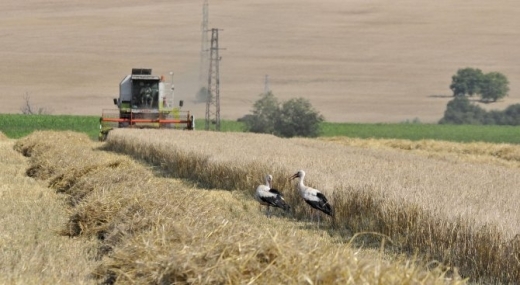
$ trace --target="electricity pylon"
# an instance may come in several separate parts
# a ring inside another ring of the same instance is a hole
[[[207,90],[208,92],[206,108],[205,129],[208,130],[212,129],[211,125],[215,126],[214,130],[220,131],[220,94],[219,63],[221,59],[219,55],[219,51],[218,34],[219,29],[213,28],[211,31],[211,42],[209,63],[208,80]]]

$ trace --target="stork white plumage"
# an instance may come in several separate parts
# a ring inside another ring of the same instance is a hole
[[[265,176],[265,184],[259,185],[256,190],[255,198],[260,204],[260,208],[262,205],[267,206],[266,215],[268,217],[270,217],[270,206],[281,208],[289,211],[290,207],[285,201],[282,194],[276,189],[271,188],[273,176],[269,174]]]
[[[318,190],[308,186],[305,186],[304,183],[305,172],[302,170],[300,170],[289,178],[292,179],[299,178],[299,182],[297,187],[301,196],[307,204],[309,204],[313,209],[318,210],[332,217],[334,214],[332,206],[330,205],[326,197]],[[319,228],[320,219],[319,212],[318,215],[318,226]]]

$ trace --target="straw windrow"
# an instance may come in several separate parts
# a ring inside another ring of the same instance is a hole
[[[171,168],[160,169],[147,167],[121,155],[99,151],[99,143],[83,143],[81,135],[70,133],[41,132],[20,140],[16,149],[26,146],[31,151],[30,163],[54,167],[49,177],[45,177],[56,190],[71,196],[77,191],[90,190],[76,203],[71,204],[69,221],[61,233],[71,236],[96,237],[100,243],[98,254],[100,265],[92,274],[99,280],[106,283],[140,283],[156,284],[183,283],[197,284],[220,283],[236,284],[241,283],[326,284],[335,283],[356,284],[363,282],[386,284],[461,284],[456,274],[450,273],[452,279],[445,279],[443,266],[428,271],[419,260],[409,262],[399,259],[388,261],[384,259],[366,257],[364,253],[352,249],[350,244],[344,242],[348,236],[341,236],[338,227],[344,224],[334,221],[337,226],[322,232],[304,220],[307,209],[289,187],[285,168],[269,160],[263,152],[250,154],[256,160],[250,161],[248,152],[237,147],[235,153],[244,155],[241,160],[225,161],[229,154],[225,150],[230,144],[221,145],[222,150],[214,155],[196,145],[184,149],[166,144],[153,145],[148,142],[142,145],[148,156],[155,159],[154,165]],[[250,195],[265,172],[272,169],[276,182],[295,206],[294,218],[277,214],[271,219],[266,219],[265,215],[257,210],[257,204]],[[198,185],[221,185],[240,191],[202,191],[179,180],[161,177],[166,171],[174,176],[183,173]],[[113,136],[111,140],[121,139],[120,146],[135,155],[140,153],[122,140],[142,140],[121,132],[121,137]],[[179,162],[188,161],[193,157],[189,168]],[[63,145],[52,144],[51,140],[59,140]],[[112,141],[105,148],[115,147],[116,143]],[[231,136],[230,139],[241,139],[241,135]],[[76,151],[75,159],[67,157]],[[207,141],[216,138],[209,134]],[[168,151],[160,155],[163,147]]]

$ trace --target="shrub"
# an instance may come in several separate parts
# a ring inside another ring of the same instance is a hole
[[[462,96],[458,96],[447,104],[447,108],[443,117],[439,122],[439,124],[470,124],[477,125],[475,124],[492,125],[511,125],[515,126],[520,125],[520,104],[511,105],[503,111],[499,111],[495,110],[487,112],[479,106],[470,103],[466,97]]]
[[[280,106],[278,99],[274,96],[272,92],[262,94],[260,99],[254,103],[252,114],[246,115],[238,120],[245,123],[247,131],[258,133],[268,133],[283,137],[317,137],[319,134],[319,124],[324,121],[324,117],[314,109],[309,101],[303,98],[292,99],[285,102]]]
[[[485,116],[486,112],[485,110],[478,106],[470,103],[468,98],[461,96],[457,96],[447,104],[447,108],[445,112],[444,117],[440,120],[439,124],[481,124]]]
[[[283,137],[317,137],[319,134],[319,125],[325,118],[317,112],[312,106],[309,101],[303,98],[298,98],[284,102],[280,111],[279,117],[275,124],[275,129],[276,135]]]

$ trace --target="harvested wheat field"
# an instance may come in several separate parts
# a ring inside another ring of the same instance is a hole
[[[57,234],[68,220],[67,206],[58,193],[47,188],[45,184],[27,176],[26,170],[29,166],[28,161],[18,152],[13,149],[16,141],[8,139],[0,132],[0,198],[0,284],[94,284],[89,276],[96,267],[97,262],[93,259],[97,250],[98,243],[95,238],[86,237],[81,239],[71,239]]]
[[[441,118],[452,93],[449,88],[451,77],[459,68],[474,67],[486,73],[496,71],[508,77],[511,89],[508,97],[498,103],[483,105],[485,109],[501,109],[520,102],[520,61],[516,47],[520,45],[520,3],[514,0],[424,1],[397,0],[390,2],[382,0],[365,1],[357,0],[251,0],[247,1],[209,0],[208,27],[223,29],[219,32],[220,64],[221,119],[235,119],[247,114],[264,89],[264,77],[269,74],[269,87],[280,100],[305,97],[331,122],[400,122],[417,118],[422,122],[435,123]],[[34,106],[56,114],[100,115],[103,108],[113,108],[112,98],[117,96],[120,81],[135,67],[153,68],[155,73],[168,77],[170,70],[175,73],[176,98],[186,101],[184,109],[192,111],[197,119],[205,116],[205,104],[194,104],[195,95],[200,86],[199,81],[203,0],[147,1],[82,1],[78,0],[28,1],[3,0],[0,4],[0,91],[0,113],[19,113],[27,94]]]
[[[15,172],[28,182],[41,185],[40,195],[50,195],[50,201],[42,200],[32,211],[51,211],[60,219],[48,241],[61,241],[64,246],[87,246],[81,257],[87,264],[63,265],[76,275],[60,276],[57,271],[50,277],[68,280],[73,276],[84,282],[159,284],[181,283],[200,284],[217,283],[346,284],[464,284],[514,283],[519,280],[520,268],[516,261],[520,256],[519,228],[516,222],[520,214],[516,205],[518,183],[518,147],[505,145],[456,144],[431,141],[424,142],[356,140],[281,139],[270,135],[253,134],[120,129],[112,131],[105,143],[91,142],[86,135],[69,132],[36,132],[17,141],[6,140],[7,152],[12,145],[18,153]],[[321,189],[336,210],[333,218],[323,216],[320,227],[310,219],[310,209],[297,194],[294,182],[287,179],[299,169],[307,171],[306,184]],[[264,173],[273,173],[275,186],[282,191],[291,207],[290,212],[276,211],[269,220],[253,198],[254,189],[263,182]],[[47,264],[42,260],[55,259],[56,267],[68,258],[59,251],[48,250],[28,260],[8,259],[13,269],[8,280],[16,282],[21,270],[32,263]],[[39,278],[38,270],[24,274],[25,278]],[[35,226],[18,226],[19,231],[34,231]],[[2,191],[2,198],[12,194],[12,187]],[[59,208],[44,207],[49,203],[58,203]],[[14,219],[12,212],[6,212],[7,220]],[[13,240],[12,232],[2,239]]]
[[[1,153],[11,153],[12,172],[28,183],[38,185],[39,201],[15,214],[13,210],[3,213],[19,233],[7,232],[1,241],[12,240],[17,234],[33,236],[34,224],[51,214],[58,220],[56,225],[39,226],[40,231],[52,231],[52,235],[46,237],[46,243],[60,242],[62,250],[49,248],[26,258],[31,249],[30,244],[20,245],[21,255],[10,255],[1,262],[12,264],[1,268],[8,274],[1,277],[9,283],[24,283],[28,280],[43,280],[47,283],[164,284],[359,284],[466,284],[455,271],[429,259],[420,259],[421,254],[407,256],[380,233],[361,233],[343,221],[328,221],[319,229],[307,219],[304,206],[297,200],[287,182],[283,182],[283,168],[279,165],[269,169],[252,164],[241,170],[251,159],[245,149],[236,148],[243,161],[230,162],[224,157],[229,151],[222,143],[253,141],[258,138],[283,145],[313,145],[313,141],[279,140],[269,136],[246,135],[224,136],[214,143],[221,146],[222,155],[210,156],[210,146],[198,150],[174,145],[166,152],[159,140],[202,138],[204,133],[175,133],[145,133],[157,137],[157,141],[134,141],[135,132],[113,132],[108,143],[91,142],[85,134],[46,131],[34,133],[17,141],[7,140]],[[270,220],[250,195],[261,181],[261,177],[268,169],[272,171],[294,209],[290,214],[276,211]],[[143,164],[132,158],[143,155],[146,150],[154,162]],[[2,189],[2,198],[17,197],[13,187]],[[315,178],[308,181],[314,183],[320,181],[316,168],[305,165]],[[31,218],[31,224],[15,224],[12,219]],[[291,154],[278,157],[280,164],[291,158]],[[33,187],[14,181],[24,191]],[[206,133],[205,140],[216,139],[213,133]],[[64,250],[71,247],[85,250],[80,254],[73,250]],[[332,195],[329,189],[325,189],[337,202],[341,195]],[[71,257],[83,262],[69,262]],[[197,172],[185,172],[196,167]],[[52,208],[55,203],[61,207]]]

